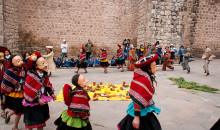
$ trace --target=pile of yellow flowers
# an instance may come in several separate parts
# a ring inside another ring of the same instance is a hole
[[[89,85],[86,87],[85,88],[87,91],[92,101],[96,101],[113,100],[130,100],[130,98],[128,94],[129,93],[130,85],[128,84],[113,84],[115,85],[108,83],[109,84],[105,84],[99,83],[101,84],[95,85],[93,82],[93,85]],[[57,100],[55,101],[63,101],[63,91],[61,90],[57,96]]]

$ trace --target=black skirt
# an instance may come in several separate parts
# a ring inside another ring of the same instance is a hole
[[[46,123],[45,123],[50,117],[49,112],[49,108],[47,103],[46,105],[40,106],[42,105],[32,106],[34,107],[27,106],[29,107],[24,107],[24,119],[25,127],[28,128],[35,128],[42,127],[46,126]]]
[[[102,62],[99,64],[101,65],[99,66],[104,68],[105,66],[105,68],[109,66],[110,64],[107,62]]]
[[[15,115],[22,115],[24,112],[24,108],[22,104],[23,98],[16,98],[10,97],[5,95],[6,99],[5,100],[4,108],[7,108],[14,111],[15,113]]]
[[[63,123],[61,116],[53,123],[58,126],[56,130],[92,130],[92,127],[89,121],[89,124],[88,122],[86,127],[79,128],[76,128],[68,126],[64,121]]]
[[[170,60],[171,59],[175,59],[175,52],[171,52]]]
[[[161,127],[159,122],[155,115],[152,113],[148,113],[146,116],[140,117],[140,125],[139,130],[161,130]],[[136,130],[132,125],[132,123],[133,119],[135,118],[129,115],[128,115],[123,119],[122,119],[120,123],[118,125],[118,129],[123,130]]]
[[[117,65],[121,65],[125,64],[125,60],[124,59],[120,60],[116,59],[118,60],[115,61]]]
[[[83,63],[78,63],[77,66],[77,68],[87,68],[87,63],[85,62],[81,62]]]

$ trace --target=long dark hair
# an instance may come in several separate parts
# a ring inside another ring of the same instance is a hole
[[[30,53],[28,52],[25,52],[23,55],[23,61],[27,60],[26,59],[26,54],[28,53],[30,56]]]
[[[140,69],[145,72],[149,74],[151,81],[153,86],[152,87],[154,88],[154,92],[155,90],[153,83],[155,82],[155,83],[157,87],[157,83],[155,75],[150,72],[151,68],[151,64],[144,67],[141,67]]]
[[[77,74],[73,76],[72,79],[72,84],[76,86],[77,89],[82,89],[80,85],[79,87],[78,81],[80,74]]]

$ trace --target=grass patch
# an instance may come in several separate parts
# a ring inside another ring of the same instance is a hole
[[[215,106],[216,108],[220,108],[220,106]]]
[[[206,92],[213,93],[218,93],[215,91],[219,91],[219,89],[208,87],[210,86],[204,85],[199,85],[198,83],[194,82],[184,81],[186,80],[182,77],[178,78],[167,78],[172,81],[173,81],[176,86],[177,84],[179,88],[193,89],[194,90]]]

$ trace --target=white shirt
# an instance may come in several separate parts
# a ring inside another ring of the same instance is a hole
[[[68,45],[67,43],[65,44],[61,44],[62,53],[67,53],[67,49]]]

